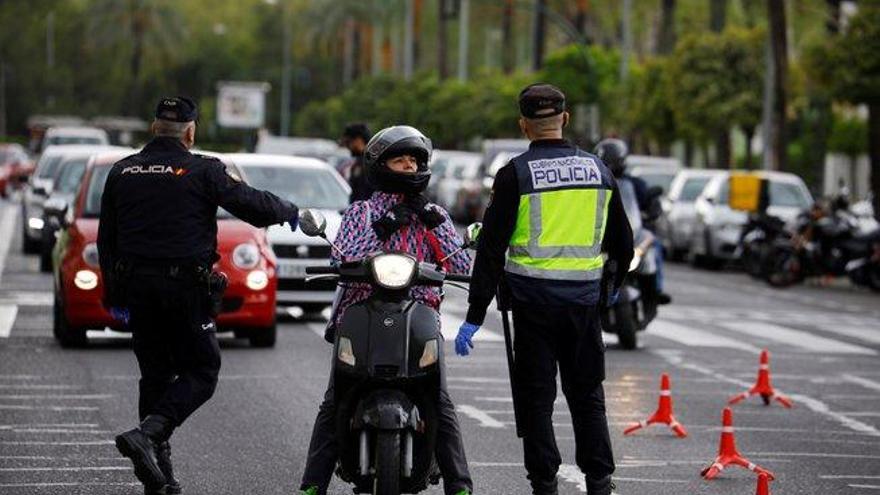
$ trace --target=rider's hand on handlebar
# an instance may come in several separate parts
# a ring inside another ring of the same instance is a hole
[[[429,205],[427,198],[420,193],[419,195],[407,196],[405,203],[410,207],[428,229],[432,230],[445,222],[445,218],[442,213],[435,208]]]
[[[381,218],[373,223],[372,226],[380,240],[386,241],[396,232],[404,226],[409,225],[412,221],[412,217],[415,213],[410,206],[405,203],[399,203],[393,207]]]
[[[464,356],[469,355],[470,349],[474,348],[472,341],[473,337],[480,328],[480,326],[468,322],[464,322],[461,326],[455,341],[455,350],[457,355]]]

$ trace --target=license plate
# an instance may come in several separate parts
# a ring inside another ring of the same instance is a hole
[[[306,265],[293,264],[289,263],[278,264],[277,270],[279,278],[306,278],[306,273],[305,271]]]

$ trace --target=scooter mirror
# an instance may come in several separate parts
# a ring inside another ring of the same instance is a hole
[[[473,247],[476,245],[482,229],[482,222],[476,222],[469,225],[466,230],[465,235],[465,243],[467,247]]]
[[[325,233],[327,225],[326,218],[318,211],[307,209],[301,212],[299,219],[299,226],[303,233],[311,237],[323,237]]]

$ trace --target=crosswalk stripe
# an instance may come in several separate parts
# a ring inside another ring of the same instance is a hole
[[[441,311],[441,328],[444,338],[448,341],[452,341],[456,338],[460,324],[464,321],[462,317],[454,316],[448,313]],[[473,337],[473,341],[478,342],[503,342],[503,336],[496,330],[492,328],[487,328],[492,324],[483,326]]]
[[[53,293],[50,291],[16,291],[0,295],[0,304],[14,304],[20,306],[51,306],[53,303]]]
[[[0,307],[0,338],[7,338],[10,336],[13,325],[16,319],[18,308],[14,305],[4,305]]]
[[[880,344],[880,325],[873,327],[851,326],[844,324],[832,325],[816,326],[817,329],[824,331],[858,339],[875,344]]]
[[[13,234],[14,229],[16,225],[17,215],[17,208],[13,207],[7,207],[3,212],[2,219],[0,222],[0,280],[2,280],[3,273]]]
[[[811,351],[822,353],[877,355],[876,351],[868,348],[840,341],[814,335],[808,332],[796,330],[783,326],[765,322],[747,320],[745,321],[722,321],[717,324],[732,331],[790,345]]]
[[[723,336],[715,332],[701,330],[662,319],[658,319],[650,324],[647,331],[652,335],[674,341],[687,346],[702,347],[717,347],[737,349],[758,353],[760,349],[750,344]]]

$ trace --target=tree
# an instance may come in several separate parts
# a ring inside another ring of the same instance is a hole
[[[880,218],[880,7],[862,4],[858,14],[852,18],[848,28],[844,34],[830,44],[826,60],[826,81],[836,98],[857,104],[865,104],[868,108],[868,149],[871,166],[871,184],[875,217]]]
[[[682,134],[698,143],[704,144],[722,130],[734,125],[742,127],[747,136],[753,135],[760,115],[762,78],[761,56],[763,52],[763,35],[761,31],[730,28],[721,34],[699,35],[689,35],[681,40],[671,58],[666,73],[666,86],[671,105]],[[751,160],[750,147],[746,146],[746,159]]]
[[[647,60],[635,69],[628,88],[627,96],[631,103],[628,109],[627,121],[631,129],[648,140],[656,143],[656,149],[658,154],[665,156],[669,155],[672,144],[677,137],[677,129],[674,113],[668,98],[664,79],[669,61],[665,58],[653,58]]]
[[[785,170],[787,160],[786,111],[787,100],[786,85],[788,64],[787,57],[787,42],[785,6],[784,0],[768,0],[767,3],[773,77],[772,87],[773,101],[770,128],[770,156],[765,158],[770,158],[771,168],[778,170]]]

